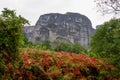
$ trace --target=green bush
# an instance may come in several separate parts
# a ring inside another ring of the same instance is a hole
[[[44,42],[39,41],[35,43],[30,42],[26,36],[23,36],[22,39],[23,39],[23,43],[22,43],[21,47],[26,47],[39,49],[44,50],[54,50],[51,45],[51,42],[49,40],[45,40]]]
[[[22,26],[23,28],[24,24],[28,23],[28,21],[22,17],[21,16],[17,16],[15,12],[15,11],[7,9],[6,7],[3,12],[2,10],[2,14],[0,16],[0,52],[1,54],[5,54],[7,56],[14,58],[14,56],[18,54],[18,47],[20,46],[21,42],[22,30]]]
[[[57,41],[55,44],[55,51],[62,51],[74,53],[86,53],[86,49],[79,44],[71,44],[67,42],[63,41]]]
[[[87,50],[79,44],[74,44],[73,47],[72,52],[75,53],[87,53]]]
[[[52,45],[51,47],[51,42],[48,40],[44,40],[46,41],[42,42],[42,49],[45,50],[53,50]]]
[[[33,43],[29,41],[27,37],[24,35],[22,37],[22,42],[21,47],[32,47],[33,45]]]
[[[11,74],[9,70],[12,65],[12,64],[9,63],[14,62],[15,62],[16,58],[17,59],[19,51],[18,53],[18,49],[22,43],[22,29],[25,24],[29,22],[24,18],[20,16],[17,16],[14,10],[10,10],[6,8],[4,8],[4,10],[3,10],[1,15],[0,13],[0,78],[3,78],[1,79],[6,80],[6,78],[2,76],[5,76],[6,73],[6,76]],[[8,76],[7,79],[9,79]]]
[[[111,60],[109,61],[113,63],[111,64],[114,64],[117,68],[118,66],[119,72],[120,70],[120,63],[119,65],[120,59],[120,19],[112,19],[108,22],[106,22],[98,28],[93,36],[92,36],[90,44],[91,44],[91,49],[93,53],[98,53],[98,55],[105,58],[110,58]],[[119,74],[120,76],[120,73]]]
[[[59,41],[56,41],[55,46],[55,51],[59,51],[57,52],[61,51],[70,52],[72,51],[72,45],[69,43],[62,40],[61,41],[57,40]]]
[[[110,21],[105,23],[98,28],[95,33],[91,38],[91,43],[90,41],[91,48],[93,52],[98,53],[103,57],[110,57],[114,55],[118,55],[118,54],[120,51],[120,19],[114,19],[110,20]]]

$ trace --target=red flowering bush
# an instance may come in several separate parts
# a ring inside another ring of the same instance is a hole
[[[112,80],[114,79],[109,73],[107,70],[115,69],[113,65],[109,65],[105,64],[105,61],[107,61],[103,59],[99,59],[92,57],[90,57],[84,54],[79,54],[63,52],[59,52],[45,51],[40,51],[36,49],[28,48],[24,48],[26,49],[20,49],[21,52],[18,58],[18,59],[14,64],[10,63],[9,63],[5,65],[6,69],[6,72],[4,72],[2,78],[1,76],[1,80],[11,79],[16,80],[82,80],[80,79],[87,80]]]
[[[32,49],[28,49],[18,57],[20,57],[19,63],[18,61],[19,66],[15,72],[14,71],[15,77],[15,79],[26,80],[26,79],[33,80],[80,80],[82,79],[87,80],[92,79],[90,80],[99,79],[107,79],[108,77],[108,80],[111,78],[112,78],[109,74],[105,76],[102,76],[101,74],[101,70],[104,71],[108,69],[113,68],[113,66],[102,64],[101,65],[101,61],[103,64],[103,61],[102,60],[87,56],[88,55],[82,54],[78,54],[63,52],[56,52],[44,51],[40,51]]]

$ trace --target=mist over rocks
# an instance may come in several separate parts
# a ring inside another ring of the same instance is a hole
[[[77,13],[67,12],[66,14],[54,13],[50,13],[42,15],[41,15],[35,25],[36,26],[27,26],[24,28],[24,32],[25,34],[28,38],[28,39],[34,43],[38,42],[39,41],[43,41],[48,40],[52,42],[54,42],[56,40],[64,40],[73,44],[78,43],[87,48],[89,47],[89,43],[90,37],[95,31],[95,30],[92,26],[92,24],[88,17],[87,17],[84,15]]]

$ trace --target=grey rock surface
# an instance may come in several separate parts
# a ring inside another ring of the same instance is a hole
[[[54,42],[56,40],[61,40],[61,39],[69,42],[73,44],[78,43],[87,48],[89,47],[89,43],[90,37],[95,31],[96,30],[92,28],[92,24],[90,20],[88,19],[89,18],[83,15],[78,13],[73,13],[69,12],[65,14],[53,13],[52,13],[41,15],[37,22],[36,22],[35,26],[28,26],[24,28],[24,31],[25,35],[29,38],[28,39],[34,43],[36,43],[38,41],[43,41],[48,40],[52,42]]]

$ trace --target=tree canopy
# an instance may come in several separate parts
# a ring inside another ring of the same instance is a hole
[[[112,19],[108,22],[106,22],[98,28],[93,36],[92,36],[90,44],[91,45],[91,49],[93,52],[101,57],[107,58],[111,60],[108,61],[113,64],[117,67],[119,72],[120,72],[120,63],[119,65],[120,59],[120,19]],[[114,75],[116,76],[120,76],[120,73],[116,74],[118,75]]]
[[[7,56],[10,58],[14,58],[11,56],[15,56],[18,52],[18,48],[21,43],[22,39],[21,40],[22,36],[22,27],[27,23],[29,22],[24,18],[19,15],[20,16],[17,16],[14,10],[10,10],[6,8],[3,9],[5,10],[3,10],[1,15],[0,16],[0,56],[6,55]]]
[[[118,54],[120,51],[120,19],[112,19],[108,22],[106,22],[97,29],[95,34],[92,36],[90,44],[91,44],[91,46],[92,50],[96,53],[100,53],[102,55],[110,56],[112,54]]]

